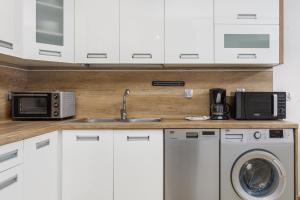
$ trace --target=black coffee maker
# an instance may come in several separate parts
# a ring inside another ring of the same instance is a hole
[[[210,118],[213,120],[225,120],[229,119],[229,114],[230,108],[228,104],[226,102],[226,91],[225,89],[217,88],[213,88],[212,90],[211,88],[209,92],[210,96]]]

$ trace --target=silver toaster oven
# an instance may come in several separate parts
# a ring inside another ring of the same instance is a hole
[[[75,92],[69,92],[56,91],[52,92],[11,92],[11,105],[12,119],[17,120],[33,119],[37,120],[50,119],[63,119],[75,116]]]

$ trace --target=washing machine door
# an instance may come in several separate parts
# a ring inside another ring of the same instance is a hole
[[[286,172],[282,164],[278,158],[272,154],[266,151],[262,150],[255,150],[247,152],[238,158],[233,166],[231,176],[232,184],[236,192],[242,199],[247,200],[276,200],[280,198],[284,191],[286,186]]]

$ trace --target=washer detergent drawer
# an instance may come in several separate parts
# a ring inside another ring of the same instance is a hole
[[[178,130],[174,129],[165,131],[165,200],[197,200],[201,199],[214,200],[219,200],[219,131],[215,129],[209,130],[197,130],[193,129],[187,130]]]

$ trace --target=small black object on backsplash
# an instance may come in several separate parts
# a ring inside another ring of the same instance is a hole
[[[184,87],[185,85],[185,81],[164,81],[154,80],[156,81],[152,81],[152,86],[164,86],[179,87]]]

